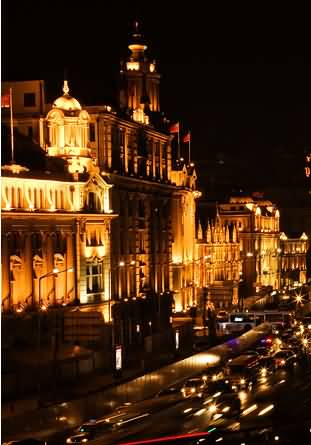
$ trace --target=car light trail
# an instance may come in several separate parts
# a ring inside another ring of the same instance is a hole
[[[253,404],[255,405],[252,405],[248,408],[243,411],[242,414],[244,416],[245,416],[256,410],[258,408],[257,404]]]
[[[194,414],[195,416],[199,416],[203,414],[203,413],[207,411],[205,410],[207,409],[203,408],[201,409]]]
[[[143,418],[150,415],[149,413],[147,413],[131,418],[130,419],[118,422],[117,425],[120,426],[127,423],[131,422],[138,419]]]
[[[207,437],[209,433],[216,430],[216,428],[212,428],[206,432],[196,432],[183,434],[179,435],[169,436],[159,438],[145,439],[136,441],[126,442],[120,443],[120,445],[139,445],[144,444],[159,443],[168,442],[169,440],[188,439],[202,437]]]
[[[193,410],[191,409],[193,408],[188,408],[184,410],[183,413],[187,413]]]
[[[274,407],[274,405],[272,404],[268,406],[259,412],[258,416],[261,416],[272,410]]]

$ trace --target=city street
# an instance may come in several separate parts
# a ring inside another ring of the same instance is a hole
[[[189,404],[188,408],[194,408],[186,413],[187,409],[183,404],[168,409],[157,414],[143,432],[126,438],[129,440],[158,437],[177,434],[204,431],[212,427],[228,430],[242,430],[259,429],[272,425],[277,426],[281,421],[281,425],[298,424],[308,418],[311,427],[311,371],[310,367],[298,365],[293,372],[286,370],[279,370],[252,394],[241,391],[239,395],[242,403],[242,415],[237,419],[226,419],[222,417],[215,421],[211,421],[207,409]],[[265,408],[272,408],[264,413]],[[165,422],[168,417],[171,422]]]
[[[138,378],[105,391],[96,393],[76,400],[67,401],[59,404],[6,419],[2,424],[2,439],[14,439],[27,436],[38,437],[46,437],[57,432],[62,432],[76,427],[88,419],[100,417],[112,411],[123,403],[140,401],[151,397],[163,388],[181,381],[204,370],[207,364],[213,364],[218,358],[233,354],[237,355],[258,340],[270,328],[265,325],[261,325],[256,328],[231,341],[212,348],[207,351],[196,354]]]
[[[65,443],[67,438],[77,432],[76,427],[91,419],[98,419],[116,411],[116,407],[123,405],[127,414],[131,413],[138,421],[133,426],[130,422],[122,432],[108,432],[99,439],[91,440],[90,443],[111,444],[117,441],[134,440],[205,431],[214,427],[218,430],[232,431],[261,429],[271,425],[277,426],[281,420],[285,425],[298,424],[306,418],[311,422],[311,371],[310,362],[300,362],[291,368],[278,370],[266,377],[265,381],[255,386],[252,391],[239,391],[238,395],[241,401],[241,416],[225,417],[221,415],[217,418],[212,419],[208,408],[204,403],[204,398],[191,397],[185,398],[176,395],[160,397],[153,397],[158,391],[174,384],[177,389],[181,387],[184,380],[202,371],[208,362],[212,365],[216,355],[211,352],[225,349],[226,344],[216,347],[144,376],[131,382],[119,386],[103,393],[99,393],[83,399],[66,403],[49,408],[25,417],[20,425],[25,429],[15,430],[14,438],[29,436],[47,439],[49,444],[58,444]],[[254,336],[254,331],[243,335],[244,338]],[[13,435],[3,429],[3,433],[12,439]]]

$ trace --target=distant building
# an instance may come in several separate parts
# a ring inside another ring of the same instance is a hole
[[[215,309],[231,309],[238,306],[238,293],[239,281],[241,276],[240,245],[238,237],[238,233],[234,225],[225,225],[221,223],[218,215],[215,222],[208,220],[203,230],[201,223],[198,224],[196,247],[196,269],[195,284],[202,296],[203,292],[207,292],[205,304],[212,303]],[[205,289],[202,293],[201,289]]]
[[[12,88],[12,99],[14,114],[14,126],[22,134],[29,137],[38,143],[42,139],[43,135],[40,135],[40,128],[38,124],[40,117],[44,117],[50,106],[46,104],[45,89],[45,85],[44,80],[28,80],[26,81],[2,82],[2,95],[9,95],[9,89]],[[7,108],[7,113],[3,113],[2,120],[6,121],[9,115]]]
[[[245,197],[235,196],[230,198],[229,203],[219,205],[219,213],[221,221],[225,224],[232,224],[236,226],[239,233],[240,247],[240,254],[242,262],[242,278],[245,283],[246,289],[249,294],[254,294],[264,288],[269,286],[272,288],[279,288],[280,284],[279,254],[279,223],[280,215],[276,205],[260,196],[243,196]]]
[[[280,235],[281,272],[281,287],[289,286],[290,287],[294,285],[303,284],[307,282],[307,266],[306,257],[309,246],[308,236],[304,233],[300,236],[289,238],[283,231]]]

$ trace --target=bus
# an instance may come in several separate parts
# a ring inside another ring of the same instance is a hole
[[[291,326],[292,320],[292,313],[288,311],[270,310],[263,311],[256,311],[236,312],[232,312],[228,315],[227,320],[222,320],[217,323],[217,329],[218,335],[239,334],[247,331],[262,323],[266,322],[271,324],[272,328],[275,330],[283,328],[287,326]]]

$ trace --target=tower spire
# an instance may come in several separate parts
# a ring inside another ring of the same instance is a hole
[[[63,92],[65,95],[69,95],[69,90],[68,81],[66,80],[64,80],[63,88]]]
[[[64,79],[63,88],[63,92],[65,95],[69,95],[69,89],[68,82],[67,78],[68,80],[67,68],[64,68]]]

